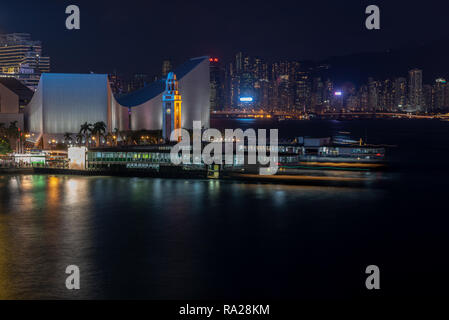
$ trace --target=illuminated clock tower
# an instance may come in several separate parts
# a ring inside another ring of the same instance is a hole
[[[176,76],[173,72],[170,72],[167,77],[166,84],[166,89],[163,95],[162,102],[162,115],[163,119],[162,124],[162,136],[165,141],[169,141],[171,133],[176,129],[181,129],[181,106],[182,104],[181,95],[178,89],[178,82]]]

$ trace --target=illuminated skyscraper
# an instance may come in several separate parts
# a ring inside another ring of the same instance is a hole
[[[399,78],[395,79],[394,84],[394,89],[393,87],[394,93],[394,102],[395,108],[398,108],[399,110],[404,107],[407,103],[407,81],[406,79],[401,77],[402,78]]]
[[[416,69],[412,69],[414,70],[409,71],[409,103],[411,108],[417,110],[418,110],[422,109],[423,105],[423,97],[422,70]]]
[[[210,58],[210,73],[211,95],[211,111],[216,111],[224,109],[224,72],[221,66],[220,62],[218,58]]]
[[[368,86],[366,85],[362,85],[359,90],[358,94],[359,98],[360,111],[365,111],[369,110],[369,93]]]
[[[240,52],[236,54],[235,69],[235,70],[237,74],[241,72],[242,72],[243,68],[243,56],[242,52]]]
[[[296,85],[296,102],[295,100],[296,109],[305,113],[306,112],[310,111],[311,95],[311,86],[310,75],[306,72],[299,72],[297,76]]]
[[[379,100],[378,106],[379,110],[387,111],[391,111],[390,112],[394,110],[394,85],[392,81],[388,79],[386,79],[380,83],[380,87]]]
[[[370,111],[377,111],[378,109],[379,103],[380,83],[371,78],[369,78],[368,83],[368,106]]]
[[[128,92],[131,92],[136,91],[143,88],[152,82],[147,74],[135,74],[132,78],[128,84]]]
[[[42,46],[40,41],[31,40],[30,34],[22,33],[15,33],[11,34],[0,35],[0,77],[14,77],[33,90],[37,88],[41,74],[50,72],[50,58],[48,57],[42,56]]]
[[[427,112],[431,112],[432,110],[433,91],[431,85],[425,84],[427,85],[423,85],[423,111]]]
[[[116,71],[113,72],[115,73],[109,74],[108,73],[108,78],[110,86],[112,91],[115,95],[119,95],[123,94],[125,90],[124,83],[123,79],[118,75]]]
[[[437,78],[433,87],[432,93],[433,92],[432,106],[431,110],[434,111],[439,112],[446,111],[449,107],[449,85],[448,85],[446,80],[442,78]]]

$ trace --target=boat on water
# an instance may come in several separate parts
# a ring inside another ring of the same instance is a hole
[[[282,172],[292,172],[301,169],[324,170],[368,171],[384,169],[387,167],[386,154],[386,147],[381,145],[365,144],[361,138],[359,141],[348,138],[338,137],[315,138],[305,137],[299,137],[289,144],[279,144],[279,166]]]

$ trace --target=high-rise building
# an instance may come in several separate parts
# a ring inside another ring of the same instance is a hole
[[[231,108],[232,108],[233,91],[232,84],[233,68],[233,64],[231,63],[226,64],[224,79],[224,103],[225,107],[223,107],[227,110]]]
[[[404,78],[400,77],[400,78],[395,79],[393,87],[394,95],[394,106],[396,110],[396,108],[399,110],[405,107],[407,103],[407,80]]]
[[[254,89],[255,81],[254,74],[251,69],[250,65],[250,61],[247,56],[244,60],[243,70],[239,76],[239,90],[238,103],[239,107],[252,107],[255,105],[257,97],[255,97],[255,87]],[[251,98],[252,103],[244,102],[242,104],[242,98]]]
[[[296,97],[295,101],[296,109],[300,111],[306,112],[310,111],[311,95],[311,86],[310,75],[306,72],[299,72],[296,82]]]
[[[324,84],[324,91],[323,96],[324,104],[329,105],[330,103],[331,97],[333,96],[334,88],[333,82],[329,79],[327,79],[327,80]]]
[[[427,84],[425,85],[423,85],[423,111],[427,112],[431,112],[433,103],[433,93],[432,86]]]
[[[147,74],[135,74],[131,79],[128,84],[128,90],[126,91],[131,92],[136,91],[143,88],[152,82],[150,78]]]
[[[359,97],[360,111],[368,111],[369,109],[369,90],[367,85],[362,85],[364,86],[361,86],[358,93]]]
[[[125,93],[125,87],[124,82],[122,77],[120,77],[114,70],[114,73],[108,74],[108,78],[111,89],[114,94],[118,96]]]
[[[315,77],[313,80],[313,91],[315,94],[315,104],[318,105],[322,105],[324,100],[324,84],[321,79],[321,77]]]
[[[224,72],[222,67],[218,58],[211,58],[209,59],[210,63],[210,73],[211,95],[211,111],[215,111],[224,110]]]
[[[423,84],[422,82],[423,78],[422,70],[416,69],[414,69],[409,71],[409,104],[411,108],[415,110],[419,110],[423,109]]]
[[[379,99],[379,82],[374,80],[371,78],[369,78],[368,83],[368,106],[370,110],[371,111],[375,111],[378,109]]]
[[[448,85],[446,80],[442,78],[437,78],[433,87],[432,94],[432,106],[431,110],[437,112],[442,112],[446,111],[449,107],[449,85]]]
[[[236,54],[235,66],[235,70],[237,74],[241,72],[242,72],[243,68],[243,56],[242,52],[240,52]]]
[[[394,83],[389,79],[385,79],[381,84],[378,108],[379,110],[391,112],[395,109],[394,102]]]
[[[168,60],[164,60],[162,66],[162,77],[164,78],[168,76],[168,75],[172,70],[172,65],[170,61]]]
[[[50,58],[42,55],[42,45],[40,41],[31,40],[31,35],[24,33],[15,33],[9,34],[0,35],[0,77],[14,77],[34,91],[37,87],[41,74],[50,72]]]

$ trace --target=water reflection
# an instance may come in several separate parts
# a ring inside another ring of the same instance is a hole
[[[278,248],[293,236],[308,233],[304,220],[312,216],[326,222],[328,231],[335,218],[327,213],[335,202],[375,202],[383,192],[374,190],[250,184],[212,180],[185,180],[97,177],[51,176],[28,176],[0,176],[0,298],[159,298],[196,298],[218,286],[227,287],[235,280],[217,274],[225,272],[240,273],[238,265],[243,261],[249,266],[253,263],[267,263],[260,260],[267,251],[282,261]],[[82,291],[70,292],[65,289],[65,267],[72,264],[79,265],[82,273]]]

